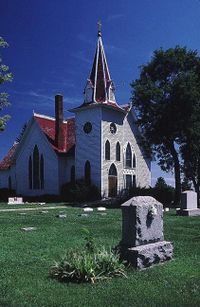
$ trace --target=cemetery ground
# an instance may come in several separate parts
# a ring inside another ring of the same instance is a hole
[[[18,212],[0,212],[0,244],[1,248],[0,257],[0,306],[16,307],[57,306],[142,306],[200,306],[200,221],[199,217],[191,217],[175,216],[175,209],[164,213],[164,234],[166,240],[172,241],[174,248],[174,260],[142,271],[136,271],[132,269],[127,269],[127,278],[114,278],[92,284],[61,283],[48,277],[50,268],[55,260],[59,260],[68,248],[80,248],[80,253],[84,244],[82,228],[87,228],[92,234],[98,246],[112,247],[117,245],[121,238],[121,209],[108,209],[106,215],[99,214],[96,209],[87,216],[80,216],[84,209],[67,207],[62,209],[47,210],[46,215],[40,212],[45,208],[41,206],[41,210],[27,211],[22,215]],[[21,227],[36,227],[36,230],[28,232],[22,231]],[[55,216],[61,211],[66,214],[66,218],[59,218]],[[0,208],[10,208],[10,206],[3,204]],[[54,203],[47,206],[56,206]]]

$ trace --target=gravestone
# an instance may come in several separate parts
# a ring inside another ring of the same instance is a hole
[[[59,214],[57,215],[55,216],[62,219],[65,218],[66,218],[66,214]]]
[[[89,212],[87,213],[93,212],[93,208],[89,207],[87,207],[83,208],[84,213],[85,212]]]
[[[179,210],[178,209],[176,210],[177,214],[177,215],[188,216],[196,216],[200,215],[200,209],[197,208],[197,194],[195,191],[187,190],[189,191],[184,191],[181,195],[181,206]]]
[[[122,210],[122,239],[117,248],[120,253],[121,257],[136,268],[141,269],[172,259],[173,249],[172,243],[168,241],[164,241],[163,228],[163,205],[152,197],[146,196],[138,196],[130,199],[121,206]]]
[[[24,204],[23,199],[22,197],[9,197],[8,200],[8,205],[19,204]]]
[[[21,230],[28,232],[37,230],[37,227],[25,227],[21,228]]]

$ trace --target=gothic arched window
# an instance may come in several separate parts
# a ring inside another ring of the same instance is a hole
[[[39,189],[40,187],[40,164],[39,151],[37,145],[35,145],[33,153],[33,189]]]
[[[85,183],[88,185],[90,185],[91,181],[91,169],[90,162],[88,161],[86,161],[85,166]]]
[[[120,157],[120,146],[119,142],[117,142],[116,147],[116,161],[120,161],[121,160]]]
[[[136,166],[136,158],[135,154],[133,154],[133,158],[132,167],[135,168]]]
[[[110,142],[107,140],[105,144],[105,160],[110,160]]]
[[[33,157],[29,156],[29,189],[32,189],[33,187],[32,176],[33,175],[32,168],[32,158]]]
[[[126,160],[125,165],[126,167],[131,168],[132,166],[132,152],[130,144],[128,142],[126,150],[126,153],[125,162]]]
[[[109,176],[117,176],[117,170],[115,165],[113,164],[112,164],[109,170]]]
[[[33,154],[29,156],[28,165],[28,175],[29,185],[29,189],[44,189],[44,159],[43,154],[40,155],[37,145],[35,145],[33,152]]]
[[[44,189],[44,160],[43,155],[41,155],[40,162],[40,188],[43,189]]]

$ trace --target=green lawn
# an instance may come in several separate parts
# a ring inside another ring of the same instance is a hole
[[[17,212],[0,212],[0,244],[1,248],[0,259],[0,306],[16,307],[29,306],[35,307],[40,306],[105,306],[150,306],[200,306],[200,217],[176,217],[174,211],[164,214],[165,239],[174,242],[174,261],[142,271],[128,270],[128,279],[122,278],[116,278],[94,284],[63,284],[49,278],[48,274],[52,262],[62,256],[68,248],[80,246],[80,250],[84,243],[81,229],[86,226],[93,234],[98,245],[115,246],[121,239],[121,210],[108,209],[106,216],[98,215],[96,211],[88,217],[79,216],[83,209],[67,207],[61,210],[67,213],[67,219],[59,219],[55,216],[60,210],[51,210],[46,214],[31,211],[22,216]],[[26,226],[36,226],[38,230],[31,232],[23,232],[20,228]]]

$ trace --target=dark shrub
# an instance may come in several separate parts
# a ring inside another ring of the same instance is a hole
[[[15,192],[16,191],[5,188],[2,188],[4,189],[0,189],[0,201],[2,202],[6,202],[8,201],[8,197],[12,197],[16,196]]]
[[[80,202],[85,201],[91,201],[96,200],[101,198],[100,192],[99,192],[98,188],[94,185],[88,185],[83,181],[85,180],[79,180],[74,183],[67,183],[62,186],[61,192],[61,196],[63,200],[68,201],[76,201]]]

